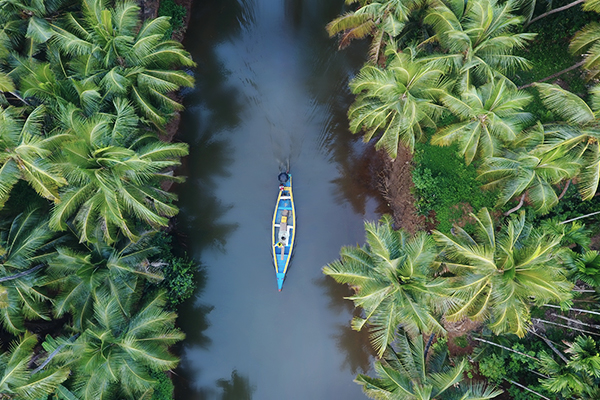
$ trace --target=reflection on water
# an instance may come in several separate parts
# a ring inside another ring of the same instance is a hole
[[[241,375],[234,369],[231,374],[231,380],[219,379],[216,383],[222,390],[221,400],[252,400],[252,394],[255,390],[247,377]]]

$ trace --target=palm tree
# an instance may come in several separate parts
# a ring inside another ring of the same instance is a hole
[[[57,166],[53,161],[53,152],[61,142],[62,137],[44,137],[42,128],[44,116],[44,106],[39,106],[32,111],[25,120],[19,117],[23,110],[10,107],[0,110],[0,146],[5,150],[0,155],[0,208],[6,202],[14,185],[21,179],[27,181],[36,192],[43,197],[56,202],[58,201],[58,188],[66,184],[66,180],[62,177]]]
[[[531,118],[531,114],[524,112],[524,108],[531,101],[531,96],[522,92],[511,89],[504,79],[498,79],[476,88],[471,86],[461,93],[460,98],[449,94],[442,96],[441,101],[460,120],[439,130],[432,138],[432,144],[441,145],[449,145],[458,141],[460,154],[464,156],[467,164],[471,163],[476,156],[485,159],[494,155],[502,148],[502,144],[514,140],[524,126]]]
[[[370,325],[372,342],[380,357],[395,338],[399,326],[414,336],[422,332],[443,332],[444,330],[434,316],[432,306],[440,292],[441,283],[432,279],[432,266],[437,254],[434,243],[428,234],[421,232],[412,237],[404,231],[393,231],[391,217],[385,214],[377,224],[365,222],[367,244],[362,247],[343,247],[340,252],[341,258],[323,268],[324,274],[333,277],[338,283],[349,284],[355,291],[355,295],[347,297],[364,310],[364,317],[355,317],[352,322],[353,329],[361,330],[366,324]]]
[[[345,48],[353,39],[361,39],[367,36],[373,36],[370,53],[373,63],[378,61],[380,52],[386,40],[392,40],[403,31],[411,11],[420,6],[422,2],[417,0],[345,0],[347,5],[358,3],[359,7],[354,11],[348,12],[336,18],[327,25],[326,29],[330,36],[341,34],[339,49]]]
[[[151,281],[162,281],[162,275],[159,270],[150,263],[147,258],[157,253],[158,249],[148,245],[148,233],[135,243],[128,240],[122,240],[116,245],[110,246],[102,240],[102,232],[97,232],[94,240],[85,246],[86,251],[82,252],[66,247],[57,248],[58,255],[49,262],[48,272],[49,278],[46,285],[59,292],[54,299],[54,315],[60,318],[66,313],[70,313],[73,318],[72,326],[77,331],[83,331],[92,319],[95,299],[99,292],[107,292],[112,298],[116,299],[122,313],[126,315],[133,304],[138,300],[140,289],[146,282],[137,278],[144,278]]]
[[[38,272],[55,253],[55,247],[62,241],[49,229],[47,219],[43,218],[38,210],[32,209],[18,215],[11,221],[4,221],[4,225],[0,231],[0,320],[5,329],[11,333],[24,332],[23,319],[49,319],[45,304],[49,299],[39,288],[45,282]]]
[[[571,41],[569,48],[572,54],[581,55],[584,57],[584,62],[583,67],[587,70],[589,79],[596,78],[600,72],[600,24],[597,22],[591,22],[578,32],[575,35]],[[586,1],[584,1],[583,8],[586,11],[593,11],[600,14],[600,2],[591,0]]]
[[[135,106],[139,114],[161,130],[172,113],[183,108],[180,104],[169,97],[168,93],[177,90],[182,86],[193,86],[194,78],[177,68],[182,66],[191,67],[195,64],[180,43],[163,38],[170,27],[169,20],[166,16],[146,21],[140,28],[139,8],[133,1],[127,0],[115,3],[113,8],[105,8],[106,0],[84,0],[82,6],[82,15],[67,14],[64,24],[53,26],[54,34],[52,39],[68,69],[66,78],[86,83],[91,81],[101,89],[101,99],[110,103],[117,97],[127,97]]]
[[[38,1],[32,0],[0,0],[0,7],[3,11],[0,21],[0,43],[4,43],[7,48],[13,49],[12,45],[16,44],[25,45],[22,51],[26,54],[33,55],[39,52],[38,45],[46,42],[52,35],[51,27],[47,20],[56,16],[60,9],[69,3],[69,0]]]
[[[478,179],[486,183],[481,188],[488,189],[499,189],[498,206],[502,206],[512,199],[521,198],[520,203],[506,214],[516,211],[522,206],[526,194],[538,212],[544,214],[557,204],[560,198],[552,186],[577,175],[580,169],[580,161],[571,155],[564,149],[557,148],[549,149],[543,146],[545,132],[543,126],[539,124],[532,129],[522,132],[511,145],[514,150],[507,148],[502,156],[485,158],[479,169]]]
[[[176,214],[179,210],[171,203],[177,196],[160,188],[160,181],[179,181],[183,179],[164,172],[166,168],[179,165],[179,157],[187,155],[187,145],[180,143],[164,143],[149,135],[131,139],[132,143],[127,147],[122,147],[119,143],[124,141],[116,133],[113,125],[120,120],[112,121],[102,116],[85,120],[74,115],[66,134],[71,136],[73,141],[63,149],[63,159],[61,166],[69,185],[60,191],[60,202],[55,205],[51,213],[50,226],[56,230],[67,230],[67,222],[73,220],[81,241],[90,241],[99,223],[102,228],[105,242],[111,243],[117,240],[117,235],[119,231],[132,240],[138,240],[135,223],[148,224],[154,228],[163,227],[168,224],[168,218]]]
[[[438,43],[441,51],[427,58],[439,67],[452,71],[460,77],[461,88],[465,89],[472,85],[484,84],[498,77],[507,79],[505,74],[516,70],[530,68],[530,64],[525,58],[511,54],[515,50],[521,49],[536,36],[531,33],[511,33],[520,28],[524,17],[518,17],[513,14],[519,7],[519,1],[510,0],[500,4],[495,0],[480,0],[463,2],[434,0],[424,21],[433,27],[435,35],[421,44],[423,46],[432,43]]]
[[[598,132],[598,118],[600,114],[600,86],[596,86],[590,90],[591,96],[590,102],[591,106],[578,96],[555,85],[539,83],[534,85],[539,89],[542,102],[546,107],[565,121],[564,123],[559,122],[551,124],[545,127],[547,133],[543,151],[553,151],[557,149],[567,153],[573,158],[579,160],[581,164],[581,170],[577,177],[579,191],[583,200],[590,200],[597,192],[600,179],[600,149],[598,143],[600,136]]]
[[[447,348],[432,354],[428,357],[424,349],[424,341],[422,336],[420,335],[409,341],[405,335],[400,335],[395,345],[396,350],[388,346],[384,356],[384,360],[375,362],[374,368],[378,378],[373,378],[359,373],[355,381],[362,386],[366,395],[373,399],[424,400],[481,400],[494,398],[503,392],[502,391],[481,385],[463,382],[467,361],[464,359],[453,365],[449,361]]]
[[[520,337],[524,336],[530,324],[530,303],[541,304],[552,302],[560,302],[562,306],[568,304],[572,296],[570,290],[572,286],[564,276],[560,261],[561,249],[561,236],[555,234],[533,229],[530,223],[526,223],[524,211],[518,218],[512,218],[498,235],[488,209],[483,208],[477,215],[471,214],[475,222],[475,235],[471,235],[459,227],[454,227],[455,233],[452,237],[434,230],[434,239],[443,248],[440,259],[441,265],[447,269],[453,276],[449,279],[453,302],[446,316],[450,320],[459,320],[466,317],[476,320],[489,320],[489,326],[496,334],[513,333]]]
[[[52,360],[50,365],[65,365],[70,367],[73,372],[71,384],[66,386],[82,400],[99,400],[121,398],[150,398],[156,381],[150,376],[149,370],[164,371],[175,368],[179,359],[169,353],[168,347],[184,338],[183,333],[173,327],[176,314],[164,311],[164,294],[151,295],[139,309],[131,308],[124,314],[117,299],[105,294],[97,293],[94,303],[94,318],[90,321],[90,325],[72,344],[66,339],[57,340],[56,345],[65,344],[64,348]]]
[[[546,353],[541,353],[540,371],[549,377],[541,380],[542,386],[551,392],[560,394],[566,398],[574,398],[586,400],[591,400],[600,398],[600,344],[590,337],[584,335],[575,337],[574,342],[566,343],[568,347],[565,351],[569,356],[566,364],[563,364]]]
[[[66,368],[62,368],[41,372],[31,371],[29,367],[32,361],[34,354],[34,349],[38,341],[36,335],[26,332],[18,340],[12,343],[9,351],[5,352],[0,355],[0,398],[7,399],[17,398],[24,399],[38,399],[50,394],[64,381],[68,378],[70,371]]]
[[[409,49],[399,53],[391,47],[387,53],[390,58],[388,66],[382,69],[370,64],[363,67],[357,77],[350,82],[350,87],[353,93],[358,95],[355,101],[349,108],[350,130],[355,133],[363,129],[365,130],[364,140],[369,141],[373,136],[382,132],[375,145],[376,149],[385,149],[392,159],[397,156],[399,141],[413,152],[415,143],[423,136],[423,127],[435,127],[435,121],[444,109],[434,101],[445,92],[446,83],[442,81],[443,71],[416,58],[416,53]]]

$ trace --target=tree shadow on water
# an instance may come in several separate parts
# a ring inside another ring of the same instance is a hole
[[[347,314],[349,317],[347,324],[339,324],[335,327],[338,333],[332,336],[335,340],[337,348],[345,355],[344,361],[340,367],[342,371],[348,369],[354,374],[361,373],[367,373],[371,368],[372,359],[375,355],[370,344],[369,333],[367,327],[360,331],[354,331],[351,327],[351,317],[360,315],[361,310],[354,307],[352,301],[344,298],[354,295],[353,290],[347,285],[343,285],[336,282],[333,278],[324,275],[321,279],[315,280],[315,284],[324,289],[325,294],[329,297],[329,307],[335,314]]]
[[[231,379],[218,379],[215,383],[215,387],[208,387],[192,388],[188,380],[185,390],[180,383],[176,392],[175,399],[196,400],[252,400],[253,394],[256,390],[255,386],[251,384],[249,378],[240,374],[235,368],[231,374]],[[183,377],[178,375],[178,379]]]

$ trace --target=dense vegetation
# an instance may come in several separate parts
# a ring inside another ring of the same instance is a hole
[[[174,307],[192,294],[194,264],[173,252],[170,236],[163,231],[177,211],[176,196],[168,191],[168,183],[182,181],[173,172],[188,151],[187,144],[159,140],[169,122],[182,107],[172,94],[183,86],[192,86],[195,80],[181,68],[195,65],[180,43],[170,40],[173,28],[167,16],[141,22],[138,5],[132,0],[6,0],[0,2],[0,141],[3,151],[0,160],[0,314],[3,350],[0,360],[0,398],[42,400],[171,399],[173,387],[166,372],[177,366],[178,360],[168,349],[185,336],[175,325]],[[175,16],[176,29],[181,26],[181,10],[168,3],[163,12]]]
[[[579,220],[598,210],[597,194],[600,177],[600,87],[597,83],[600,59],[600,25],[595,21],[600,10],[598,1],[540,3],[533,1],[466,0],[347,0],[348,10],[326,26],[329,34],[339,36],[341,48],[358,38],[371,41],[369,60],[349,85],[356,98],[348,112],[351,129],[396,159],[400,145],[414,153],[412,171],[418,211],[437,223],[437,230],[412,233],[394,229],[391,217],[385,216],[377,223],[365,222],[366,242],[362,247],[343,247],[339,259],[324,268],[324,273],[355,290],[350,298],[362,313],[351,322],[354,330],[368,329],[378,358],[374,367],[377,377],[359,375],[356,380],[373,399],[484,399],[498,397],[520,399],[600,399],[600,305],[600,257],[591,240],[598,232],[594,218],[587,219],[589,229]],[[474,328],[459,333],[454,323],[471,320]]]

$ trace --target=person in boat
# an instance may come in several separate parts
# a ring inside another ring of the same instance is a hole
[[[289,176],[288,173],[284,172],[283,172],[279,174],[278,179],[280,183],[279,188],[280,191],[284,189],[285,187],[285,183],[289,180]]]

